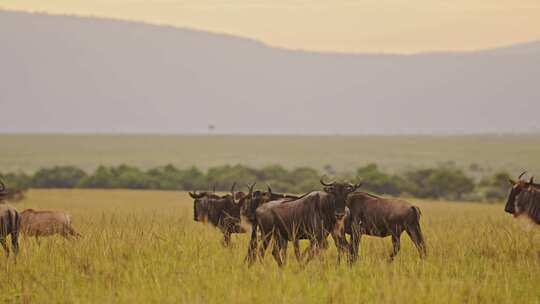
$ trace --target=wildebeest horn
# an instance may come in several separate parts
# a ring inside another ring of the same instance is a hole
[[[248,195],[251,195],[253,193],[253,189],[256,184],[256,182],[251,183],[253,184],[247,184],[248,190],[248,192],[249,190]]]
[[[194,199],[198,199],[203,197],[206,194],[202,193],[198,193],[195,191],[193,192],[188,192],[191,198],[192,197]]]
[[[529,180],[529,184],[534,184],[534,176],[531,176]]]
[[[320,183],[325,186],[333,186],[335,183],[335,181],[334,181],[330,183],[325,183],[323,180],[326,176],[323,175],[320,180]]]
[[[353,192],[360,188],[363,184],[363,182],[359,182],[361,183],[354,184],[354,185],[350,183],[348,184],[353,188],[352,192]]]
[[[233,203],[236,203],[235,197],[235,193],[234,191],[236,184],[236,183],[235,181],[232,185],[231,189],[232,199]]]
[[[272,194],[272,190],[270,186],[267,184],[267,189],[269,194]]]
[[[518,181],[519,179],[520,181],[523,176],[524,175],[525,175],[527,171],[523,171],[518,177]]]

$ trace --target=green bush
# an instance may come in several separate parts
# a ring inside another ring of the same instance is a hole
[[[476,192],[481,195],[482,200],[490,202],[496,202],[504,200],[507,197],[510,187],[508,180],[510,179],[510,175],[505,172],[499,172],[491,177],[481,180],[477,187]]]
[[[450,167],[438,167],[440,168],[428,169],[423,169],[407,172],[404,177],[405,181],[404,188],[407,192],[414,196],[421,198],[427,198],[456,200],[460,200],[473,191],[475,187],[475,184],[473,180],[465,175],[461,170]]]
[[[82,179],[84,179],[87,175],[84,171],[78,168],[70,166],[57,166],[57,167],[41,169],[39,170],[33,175],[31,183],[30,183],[32,187],[41,188],[72,188],[78,185]]]
[[[362,189],[365,189],[367,191],[373,192],[381,194],[386,194],[396,196],[401,194],[404,182],[399,176],[391,175],[386,174],[379,170],[377,165],[372,163],[360,168],[356,172],[356,179],[362,182]]]
[[[186,169],[179,169],[171,165],[154,168],[146,171],[127,165],[113,167],[101,166],[89,174],[78,168],[67,166],[40,169],[32,176],[21,173],[8,173],[1,176],[11,191],[30,187],[45,188],[100,188],[109,189],[114,188],[180,190],[207,190],[215,187],[219,191],[229,191],[233,182],[237,182],[237,190],[246,191],[246,184],[257,182],[257,189],[265,189],[268,183],[275,192],[296,193],[304,193],[322,188],[319,182],[322,173],[312,168],[302,167],[288,170],[279,165],[272,165],[259,169],[238,165],[228,165],[211,168],[205,173],[194,167]],[[477,184],[451,163],[446,163],[436,168],[422,169],[409,171],[402,175],[390,175],[380,170],[376,164],[369,164],[359,168],[354,172],[341,175],[338,179],[347,180],[362,181],[364,191],[394,196],[407,195],[421,198],[463,200],[501,201],[508,195],[508,173],[498,173],[482,180]],[[328,167],[324,172],[329,172]]]

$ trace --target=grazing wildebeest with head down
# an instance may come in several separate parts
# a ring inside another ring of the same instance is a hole
[[[6,236],[11,235],[12,246],[15,254],[19,253],[18,252],[18,238],[20,227],[20,215],[17,210],[3,203],[3,197],[9,194],[6,190],[5,186],[0,180],[0,242],[5,251],[8,256],[9,254],[9,250],[6,243]]]
[[[231,190],[231,195],[220,196],[209,192],[198,193],[194,192],[189,192],[190,197],[194,198],[194,220],[205,223],[209,222],[223,233],[224,237],[223,243],[225,247],[230,245],[230,237],[232,233],[245,233],[245,229],[240,226],[240,207],[236,200],[241,199],[245,194],[241,192],[234,193],[234,188],[236,183],[234,183]]]
[[[21,217],[21,229],[22,233],[28,236],[33,236],[37,238],[44,236],[48,236],[58,234],[67,239],[74,237],[82,237],[79,233],[74,230],[71,224],[71,217],[66,213],[59,211],[57,211],[26,209],[20,213]]]
[[[505,211],[517,217],[524,215],[537,224],[540,224],[540,184],[534,184],[534,176],[527,182],[520,179],[527,172],[524,172],[518,176],[518,181],[509,180],[512,186],[507,201],[505,208]]]
[[[257,227],[261,230],[262,240],[261,257],[273,238],[274,242],[272,253],[279,266],[283,265],[286,254],[287,242],[302,239],[310,239],[309,261],[325,243],[328,234],[332,234],[338,248],[339,259],[346,243],[344,235],[344,223],[346,211],[345,200],[348,194],[360,186],[346,183],[324,183],[321,179],[321,183],[325,186],[323,191],[315,191],[307,194],[297,199],[282,201],[274,201],[263,204],[256,209],[255,216],[257,223]]]
[[[421,214],[420,209],[401,199],[388,199],[362,192],[354,192],[349,195],[347,199],[347,204],[350,213],[346,219],[346,233],[351,235],[350,246],[350,257],[352,263],[358,259],[360,240],[362,234],[381,237],[392,236],[393,250],[390,258],[393,259],[400,249],[400,236],[405,230],[417,248],[422,258],[426,257],[426,249],[422,232],[419,223]]]

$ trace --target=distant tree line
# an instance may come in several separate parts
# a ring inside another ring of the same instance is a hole
[[[60,166],[41,169],[30,175],[22,172],[0,174],[2,179],[11,191],[24,190],[30,188],[85,188],[118,189],[200,190],[216,189],[216,191],[228,191],[235,180],[238,184],[240,191],[246,183],[257,182],[260,188],[269,183],[274,191],[293,193],[302,193],[321,188],[319,181],[322,173],[312,168],[301,167],[290,170],[278,165],[273,165],[258,169],[239,165],[227,165],[212,168],[204,172],[195,167],[184,169],[180,169],[170,165],[144,170],[129,165],[111,166],[101,166],[90,173],[73,166]],[[341,175],[337,178],[353,181],[363,181],[363,190],[374,193],[395,196],[410,196],[419,198],[494,202],[503,200],[507,196],[509,174],[502,172],[476,182],[461,170],[453,166],[440,166],[435,168],[411,170],[399,175],[385,173],[375,164],[369,164],[356,170],[355,172]]]

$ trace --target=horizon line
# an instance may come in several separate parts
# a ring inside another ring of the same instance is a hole
[[[540,131],[533,131],[529,132],[481,132],[459,133],[356,133],[358,134],[348,133],[211,133],[207,132],[195,133],[181,133],[131,132],[41,132],[0,132],[0,136],[105,136],[122,136],[131,137],[144,136],[167,137],[172,137],[176,136],[181,137],[265,137],[355,137],[469,137],[494,136],[498,137],[511,136],[540,136]]]
[[[475,54],[475,53],[505,49],[517,46],[535,43],[540,43],[540,37],[529,40],[526,40],[513,43],[506,43],[491,47],[468,49],[457,49],[451,50],[431,49],[407,52],[381,51],[377,52],[371,51],[339,51],[317,50],[287,47],[285,46],[273,45],[259,38],[244,36],[237,34],[222,32],[215,30],[203,29],[192,27],[183,27],[165,23],[151,22],[137,19],[121,18],[117,18],[105,16],[80,14],[72,13],[68,14],[54,13],[46,11],[39,11],[37,10],[29,11],[13,9],[6,9],[0,5],[0,12],[7,12],[31,15],[39,15],[44,16],[85,19],[93,19],[125,23],[129,23],[145,25],[154,27],[169,28],[179,30],[185,30],[223,36],[250,41],[257,43],[264,47],[285,51],[309,53],[314,54],[337,55],[347,55],[351,56],[360,55],[400,56],[432,55],[451,54]]]

